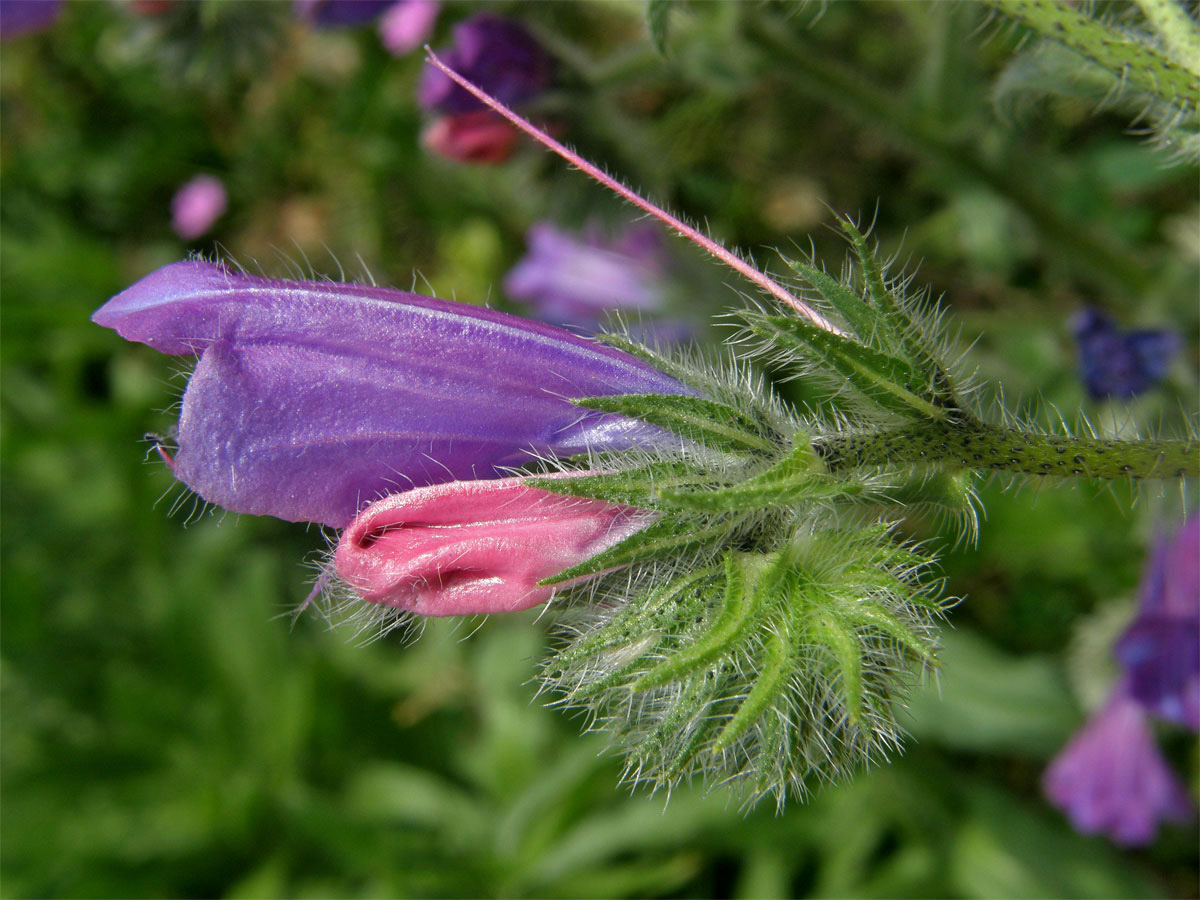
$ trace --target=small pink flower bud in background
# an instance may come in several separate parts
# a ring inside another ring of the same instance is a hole
[[[655,515],[642,509],[558,495],[527,486],[523,477],[512,477],[494,480],[460,481],[412,490],[383,498],[364,509],[344,532],[333,556],[336,575],[364,599],[429,617],[518,611],[547,601],[557,589],[537,583],[588,559],[649,525]]]
[[[194,240],[206,234],[218,218],[225,212],[227,205],[226,191],[221,181],[213,176],[201,175],[188,182],[179,189],[172,200],[172,228],[184,240]]]
[[[440,3],[435,0],[397,0],[381,16],[378,25],[382,44],[392,54],[396,56],[405,55],[426,43],[433,31],[440,8]]]
[[[425,131],[422,137],[425,146],[444,157],[459,162],[498,164],[504,162],[511,156],[520,135],[514,128],[490,110],[482,109],[464,113],[444,115],[437,118]]]

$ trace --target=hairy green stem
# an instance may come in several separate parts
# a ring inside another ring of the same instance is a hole
[[[831,473],[859,466],[897,466],[926,464],[938,468],[1000,471],[1054,477],[1089,477],[1102,479],[1200,477],[1200,443],[1192,440],[1142,440],[1126,441],[1041,434],[969,420],[955,423],[926,423],[864,433],[816,437],[811,445]]]
[[[1188,68],[1184,68],[1149,41],[1117,28],[1094,17],[1084,8],[1054,0],[989,0],[991,6],[1036,31],[1042,36],[1060,43],[1146,92],[1159,97],[1166,102],[1194,111],[1200,103],[1200,87]],[[1166,4],[1152,4],[1141,7],[1154,17],[1150,21],[1159,28],[1160,22],[1175,18],[1165,11]],[[1178,14],[1187,22],[1186,16],[1179,9]]]
[[[1098,233],[1085,223],[1069,220],[1045,198],[1047,193],[1021,180],[1022,170],[993,164],[979,157],[971,148],[949,141],[942,130],[922,123],[919,118],[907,114],[903,103],[821,52],[811,39],[789,27],[785,21],[763,16],[748,16],[748,31],[757,42],[786,57],[796,87],[885,133],[900,146],[924,158],[960,172],[993,190],[1023,212],[1041,233],[1067,251],[1085,271],[1100,273],[1132,294],[1138,294],[1151,283],[1151,270],[1138,257],[1114,242],[1109,235]]]
[[[1162,39],[1166,47],[1182,66],[1194,76],[1200,79],[1200,25],[1186,11],[1182,4],[1176,0],[1136,0],[1143,14]]]

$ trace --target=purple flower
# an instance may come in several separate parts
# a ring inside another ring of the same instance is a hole
[[[536,97],[550,85],[553,72],[553,60],[538,41],[519,23],[488,13],[478,13],[454,27],[454,46],[438,52],[447,65],[508,106],[518,105]],[[446,113],[460,113],[478,109],[482,104],[443,73],[431,67],[426,67],[418,88],[418,100],[424,109]]]
[[[1161,329],[1122,332],[1100,309],[1086,308],[1074,316],[1071,327],[1078,346],[1081,376],[1090,395],[1098,400],[1106,397],[1129,398],[1143,392],[1164,377],[1180,344],[1179,336],[1172,331]]]
[[[663,437],[661,432],[623,417],[588,412],[569,403],[567,398],[620,393],[689,393],[685,387],[630,355],[555,328],[486,309],[363,285],[278,281],[244,275],[210,263],[189,261],[164,266],[116,296],[94,314],[93,321],[169,355],[200,355],[183,398],[173,473],[203,498],[233,511],[345,526],[363,504],[396,489],[463,479],[496,477],[502,468],[529,463],[531,453],[569,455],[588,450],[620,449]]]
[[[319,27],[356,25],[371,21],[396,0],[294,0],[293,9],[295,16]]]
[[[1143,581],[1140,606],[1136,618],[1116,644],[1115,653],[1129,675],[1131,695],[1150,711],[1163,718],[1200,732],[1200,516],[1194,516],[1181,527],[1172,540],[1159,541],[1151,555]]]
[[[62,0],[0,0],[0,39],[5,40],[44,30],[50,27],[58,17],[62,8]]]
[[[184,240],[194,240],[206,234],[218,218],[225,212],[227,205],[226,191],[221,181],[213,176],[203,175],[194,178],[179,189],[172,199],[172,228]]]
[[[639,313],[657,311],[664,302],[665,249],[654,225],[642,225],[631,228],[615,240],[604,240],[594,234],[581,240],[546,222],[532,226],[527,234],[528,252],[505,276],[504,289],[509,296],[529,304],[539,318],[555,323],[595,329],[606,310],[622,310]]]
[[[440,3],[435,0],[397,0],[380,16],[379,27],[382,44],[392,54],[398,56],[406,54],[423,45],[429,38],[433,31],[440,8]]]
[[[1062,750],[1043,775],[1043,788],[1048,798],[1068,816],[1076,830],[1088,834],[1103,834],[1122,845],[1142,845],[1154,841],[1160,821],[1185,822],[1195,813],[1189,795],[1159,753],[1141,705],[1121,685],[1106,704]]]

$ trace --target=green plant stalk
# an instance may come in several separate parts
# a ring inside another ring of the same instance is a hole
[[[1200,25],[1187,15],[1181,3],[1171,0],[1136,0],[1143,14],[1161,38],[1169,51],[1183,67],[1195,77],[1200,78]]]
[[[937,468],[997,471],[1061,478],[1071,477],[1151,479],[1155,478],[1200,477],[1200,442],[1192,440],[1143,440],[1125,441],[1040,434],[969,420],[957,423],[924,423],[858,434],[824,436],[812,439],[813,450],[832,474],[858,467],[891,467],[922,464]]]
[[[1034,30],[1044,37],[1060,43],[1146,92],[1159,97],[1167,103],[1195,111],[1200,105],[1200,88],[1186,56],[1180,61],[1173,60],[1147,41],[1141,41],[1089,15],[1078,7],[1054,0],[989,0],[991,7]],[[1189,22],[1180,9],[1175,17],[1164,10],[1170,3],[1145,3],[1141,6],[1156,29],[1164,21],[1173,35],[1181,17],[1186,31]],[[1169,47],[1174,50],[1172,39],[1164,32]],[[1156,8],[1153,13],[1147,10],[1148,5]]]
[[[789,28],[783,20],[764,21],[762,16],[749,16],[747,27],[752,38],[787,58],[792,84],[803,91],[886,133],[898,145],[924,158],[957,171],[995,191],[1024,213],[1041,233],[1067,251],[1085,271],[1100,273],[1129,293],[1138,295],[1152,283],[1152,271],[1143,261],[1110,238],[1080,222],[1068,220],[1036,190],[1021,182],[1010,170],[989,164],[968,148],[951,143],[939,130],[927,126],[905,113],[903,103],[847,70],[844,65],[822,53],[813,43]]]

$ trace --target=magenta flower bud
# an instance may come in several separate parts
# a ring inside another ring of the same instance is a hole
[[[507,105],[519,105],[536,97],[549,87],[553,75],[554,61],[533,35],[517,22],[485,12],[474,15],[454,27],[454,46],[439,52],[447,65]],[[426,110],[455,114],[480,109],[482,104],[438,69],[429,67],[423,73],[418,89],[418,102]]]
[[[422,46],[429,38],[433,31],[440,8],[440,3],[435,0],[397,0],[382,13],[378,25],[382,44],[392,54],[397,56],[404,55]]]
[[[490,110],[482,109],[466,113],[439,116],[423,133],[422,140],[427,147],[443,157],[459,162],[483,164],[497,164],[505,161],[511,156],[520,135],[511,125]]]
[[[1143,845],[1154,841],[1160,821],[1185,822],[1195,814],[1189,795],[1160,754],[1140,703],[1122,685],[1055,758],[1043,775],[1043,788],[1048,798],[1068,816],[1076,830],[1086,834],[1103,834],[1122,845]]]
[[[461,479],[494,478],[503,469],[527,464],[534,456],[617,450],[670,439],[664,432],[628,418],[583,410],[569,398],[630,393],[692,393],[689,389],[629,354],[556,328],[483,308],[363,285],[282,281],[244,275],[210,263],[188,260],[163,267],[117,295],[93,315],[93,321],[166,354],[200,356],[183,397],[173,473],[204,499],[230,510],[345,527],[365,503],[401,489]]]
[[[194,178],[179,189],[172,199],[172,228],[184,240],[194,240],[206,234],[225,211],[227,206],[226,191],[221,181],[213,176],[203,175]]]
[[[527,486],[521,477],[483,481],[459,481],[391,495],[366,507],[344,532],[334,554],[335,574],[365,600],[426,616],[440,616],[508,612],[525,609],[549,600],[557,588],[537,583],[591,557],[649,525],[656,515],[636,508],[554,494]]]

